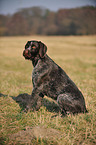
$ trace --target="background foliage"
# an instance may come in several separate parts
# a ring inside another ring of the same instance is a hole
[[[5,16],[4,15],[0,15],[0,34],[1,36],[8,35],[6,36],[17,35],[31,35],[35,34],[44,35],[81,35],[96,34],[96,7],[86,7],[70,9],[61,9],[56,12],[53,12],[47,9],[46,9],[39,7],[31,7],[33,8],[28,8],[20,10],[13,15],[9,15]]]

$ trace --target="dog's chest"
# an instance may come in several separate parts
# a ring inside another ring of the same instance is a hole
[[[32,72],[32,81],[34,86],[37,87],[39,87],[37,86],[41,84],[43,79],[44,79],[45,75],[47,75],[48,71],[47,73],[48,68],[46,67],[46,63],[45,65],[39,62],[38,63],[34,68]]]
[[[32,79],[33,85],[35,85],[36,86],[38,82],[39,73],[37,69],[34,68],[32,72]]]

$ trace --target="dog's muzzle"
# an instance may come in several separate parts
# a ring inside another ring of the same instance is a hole
[[[29,50],[27,49],[23,51],[23,55],[25,58],[26,59],[30,59],[31,58],[31,54]]]

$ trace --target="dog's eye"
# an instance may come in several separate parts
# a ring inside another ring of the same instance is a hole
[[[32,46],[33,49],[36,49],[36,46]]]

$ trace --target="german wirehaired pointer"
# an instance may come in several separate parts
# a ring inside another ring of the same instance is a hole
[[[28,41],[26,45],[25,44],[25,49],[23,52],[23,56],[27,59],[31,60],[34,67],[32,74],[33,89],[31,94],[29,104],[28,102],[27,109],[29,109],[38,110],[42,104],[42,99],[44,96],[45,95],[54,99],[55,100],[57,100],[57,102],[62,113],[66,115],[68,113],[78,113],[83,112],[83,113],[87,112],[84,98],[82,94],[75,84],[68,76],[61,67],[56,64],[46,53],[47,49],[46,45],[40,41],[35,41],[31,40],[33,41]]]

